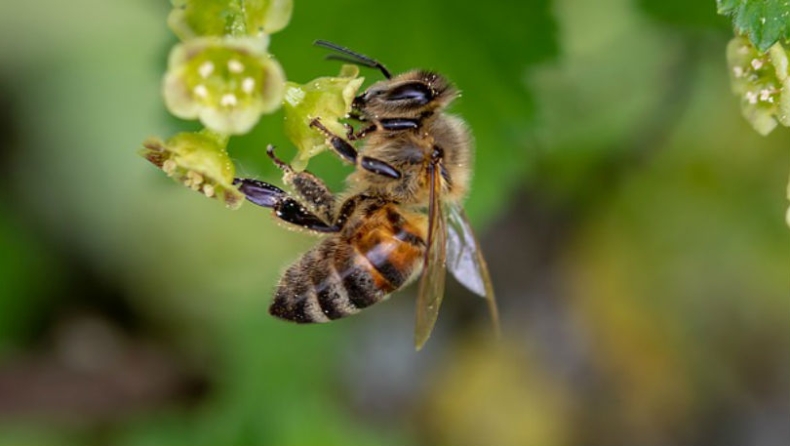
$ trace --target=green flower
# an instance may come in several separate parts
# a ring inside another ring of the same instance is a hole
[[[195,37],[208,36],[259,36],[272,34],[284,28],[290,20],[293,7],[293,0],[170,0],[174,7],[168,18],[168,24],[173,31],[181,40],[185,41]]]
[[[746,37],[736,37],[729,42],[727,49],[727,58],[730,71],[731,83],[733,92],[741,98],[741,108],[744,116],[758,133],[765,135],[769,133],[780,123],[785,126],[790,126],[790,93],[790,78],[788,74],[788,59],[786,50],[778,43],[772,46],[767,53],[763,53],[756,49]]]
[[[207,37],[192,40],[175,46],[170,55],[168,67],[164,80],[163,91],[166,106],[175,116],[186,119],[199,119],[208,129],[227,134],[245,134],[259,121],[261,114],[273,112],[279,107],[284,93],[285,77],[282,68],[266,51],[269,38],[215,38]]]
[[[228,208],[237,209],[243,202],[244,196],[233,184],[235,168],[226,151],[227,137],[207,130],[195,133],[180,133],[163,142],[157,138],[150,138],[143,143],[143,148],[139,152],[142,156],[161,169],[172,178],[192,189],[201,192],[209,198],[215,198],[225,203]]]
[[[323,124],[334,133],[341,135],[345,135],[345,129],[339,120],[345,118],[351,109],[351,103],[365,78],[358,78],[359,71],[358,67],[351,65],[344,65],[338,77],[321,77],[302,85],[291,82],[286,83],[286,90],[284,98],[285,124],[285,133],[296,146],[299,152],[293,166],[299,169],[304,168],[308,160],[327,148],[324,135],[308,126],[312,118],[320,117]]]

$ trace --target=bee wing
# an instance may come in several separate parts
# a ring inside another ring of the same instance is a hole
[[[468,289],[476,294],[487,299],[490,313],[495,332],[499,334],[499,317],[493,288],[487,266],[473,231],[463,209],[459,204],[452,203],[447,205],[447,267],[458,281]]]
[[[417,350],[421,349],[430,336],[436,321],[444,293],[446,269],[445,265],[446,253],[446,223],[443,213],[443,208],[440,197],[441,188],[440,175],[435,174],[439,166],[437,165],[429,170],[429,180],[431,184],[428,212],[429,225],[423,272],[419,287],[417,301],[415,335],[415,345]]]

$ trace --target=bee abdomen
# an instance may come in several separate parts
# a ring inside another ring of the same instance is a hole
[[[404,228],[397,214],[391,218],[399,220],[343,236],[339,235],[326,239],[289,267],[279,282],[269,312],[275,317],[300,323],[319,323],[341,318],[358,312],[362,309],[387,298],[389,294],[405,285],[418,271],[424,255],[424,241],[412,228]],[[380,221],[384,211],[380,210],[370,221]]]
[[[336,239],[327,239],[313,249],[304,254],[302,258],[289,267],[278,284],[273,301],[269,309],[270,314],[279,318],[299,323],[315,323],[326,322],[356,313],[360,310],[350,299],[343,285],[343,278],[336,272],[335,259],[343,250]]]
[[[364,265],[377,287],[389,293],[398,289],[407,284],[409,280],[422,261],[424,243],[420,237],[400,227],[383,227],[369,232],[354,240],[355,254],[365,260],[358,262]]]

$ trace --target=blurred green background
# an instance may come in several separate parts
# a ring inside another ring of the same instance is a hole
[[[477,169],[467,207],[485,250],[501,305],[505,335],[499,344],[488,343],[486,304],[451,282],[435,334],[423,351],[415,354],[412,343],[414,290],[407,290],[356,317],[322,326],[293,326],[273,319],[265,312],[278,274],[316,239],[284,229],[255,205],[233,212],[175,183],[135,153],[148,135],[168,136],[196,125],[168,117],[159,92],[167,54],[176,40],[165,24],[170,2],[149,0],[45,0],[0,3],[0,445],[435,445],[439,446],[684,445],[787,445],[790,439],[790,231],[784,222],[790,154],[786,128],[763,139],[740,116],[737,99],[730,94],[724,50],[732,31],[711,0],[530,0],[509,6],[450,0],[385,2],[297,0],[290,26],[273,36],[271,50],[294,82],[337,73],[339,65],[321,60],[325,52],[310,46],[315,38],[335,41],[379,58],[394,72],[416,67],[436,69],[455,81],[464,94],[451,109],[469,121],[477,140]],[[279,114],[265,118],[253,133],[230,141],[239,174],[279,183],[278,174],[263,154],[266,143],[279,144],[283,157],[292,154]],[[324,153],[310,167],[339,189],[349,169]]]

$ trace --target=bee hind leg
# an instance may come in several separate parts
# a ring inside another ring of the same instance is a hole
[[[324,182],[308,171],[297,172],[287,163],[277,158],[274,152],[274,146],[270,145],[267,148],[267,154],[272,160],[275,165],[283,171],[283,181],[292,187],[296,193],[305,203],[309,205],[314,212],[325,221],[331,221],[334,217],[336,200],[334,195]]]
[[[242,178],[235,178],[233,182],[245,196],[247,200],[257,205],[268,208],[273,208],[276,203],[287,197],[286,192],[279,188],[271,184],[258,180]]]
[[[338,229],[310,211],[302,204],[277,187],[259,180],[235,178],[234,183],[249,201],[260,206],[273,209],[275,216],[284,221],[302,228],[321,233],[336,232]]]

